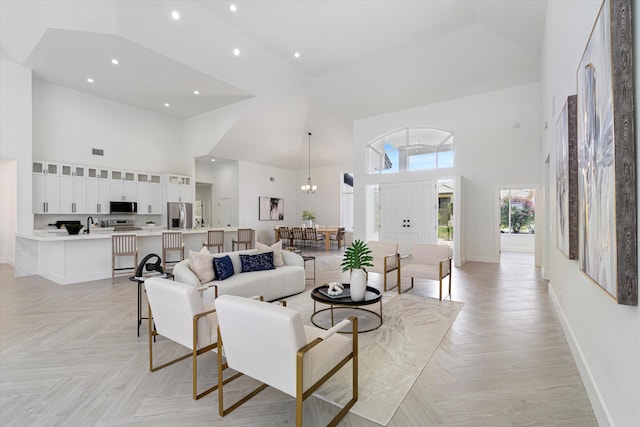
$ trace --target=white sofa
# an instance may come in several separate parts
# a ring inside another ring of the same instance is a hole
[[[174,280],[183,283],[196,287],[209,286],[202,294],[204,304],[211,303],[219,296],[226,294],[248,297],[259,295],[263,296],[266,301],[271,301],[305,291],[305,277],[304,262],[301,256],[285,250],[280,252],[285,265],[269,270],[243,272],[239,254],[257,254],[259,250],[253,249],[241,251],[213,254],[212,257],[221,257],[229,254],[234,267],[234,275],[224,280],[215,280],[205,283],[201,283],[197,275],[191,269],[188,258],[180,262],[173,268]]]

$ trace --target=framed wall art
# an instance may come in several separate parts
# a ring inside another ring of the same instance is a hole
[[[556,126],[556,238],[557,248],[570,259],[578,259],[578,169],[577,146],[577,120],[576,113],[577,103],[576,94],[568,97],[557,121]]]
[[[579,224],[579,268],[620,304],[637,305],[637,241],[636,172],[634,127],[632,35],[631,0],[604,0],[598,15],[577,71],[577,81]]]
[[[280,221],[284,220],[284,198],[268,197],[259,197],[259,220],[264,221]]]

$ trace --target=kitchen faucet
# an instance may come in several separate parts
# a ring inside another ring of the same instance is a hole
[[[85,231],[83,233],[90,234],[90,224],[93,223],[93,219],[90,215],[87,219],[87,226]]]

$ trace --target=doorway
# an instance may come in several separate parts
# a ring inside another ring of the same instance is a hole
[[[208,183],[196,182],[196,201],[194,206],[195,222],[195,227],[209,227],[213,225],[212,216],[212,184]]]
[[[231,198],[219,198],[217,205],[217,211],[215,217],[216,226],[229,227],[231,226]]]
[[[498,189],[498,210],[499,214],[498,233],[498,248],[500,262],[504,254],[509,253],[512,259],[516,253],[521,257],[535,259],[536,235],[536,200],[537,192],[535,187],[530,187],[503,187]]]

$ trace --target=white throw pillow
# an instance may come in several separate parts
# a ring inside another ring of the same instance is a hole
[[[206,283],[214,280],[215,275],[213,268],[213,255],[209,251],[207,247],[203,247],[200,252],[193,251],[189,250],[189,259],[188,263],[190,268],[196,275],[201,283]]]
[[[282,242],[281,240],[276,243],[270,246],[256,241],[256,248],[258,251],[258,253],[273,251],[273,262],[275,267],[285,266],[284,261],[281,253],[282,251]]]

